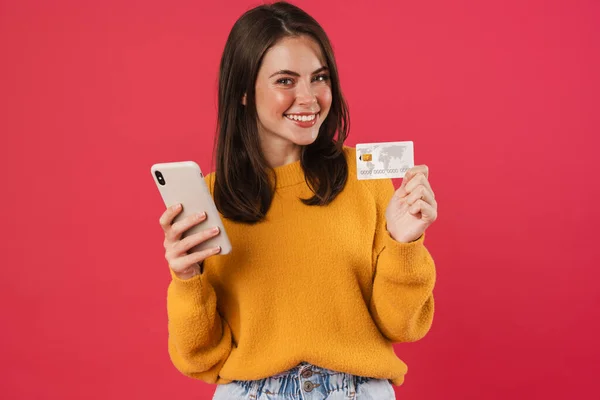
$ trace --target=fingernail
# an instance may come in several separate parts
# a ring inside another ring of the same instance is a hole
[[[216,246],[218,247],[214,248],[214,252],[217,253],[219,253],[221,251],[221,247],[220,246]]]
[[[214,233],[218,233],[219,231],[219,227],[214,227],[213,229],[212,227],[212,232]]]
[[[175,210],[179,210],[181,208],[181,204],[179,203],[175,205],[174,208]]]

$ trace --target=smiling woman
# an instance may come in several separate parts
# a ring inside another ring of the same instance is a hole
[[[224,216],[240,222],[257,222],[263,220],[270,206],[277,177],[271,169],[300,159],[309,184],[314,190],[313,197],[304,200],[306,204],[323,205],[330,203],[344,187],[348,172],[342,149],[349,125],[347,106],[342,94],[333,50],[325,32],[313,18],[297,7],[284,3],[277,3],[271,6],[261,6],[247,12],[233,25],[223,53],[220,69],[218,131],[214,195],[217,206]]]
[[[168,288],[169,353],[174,364],[183,374],[218,385],[214,400],[267,399],[387,400],[396,398],[391,384],[402,385],[408,367],[395,355],[392,343],[418,340],[428,332],[433,316],[434,262],[424,244],[424,229],[435,220],[436,204],[428,179],[429,168],[419,165],[408,171],[396,195],[391,179],[358,180],[355,149],[344,146],[348,128],[348,112],[340,87],[335,58],[325,32],[313,18],[295,6],[282,2],[255,8],[245,13],[234,25],[225,46],[220,68],[216,171],[205,178],[219,210],[233,250],[225,255],[186,254],[197,243],[219,234],[217,230],[179,240],[183,233],[200,222],[191,218],[170,224],[181,209],[168,209],[161,219],[165,235],[166,259],[171,262],[172,280]]]

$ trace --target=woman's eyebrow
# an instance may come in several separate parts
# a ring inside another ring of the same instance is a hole
[[[297,77],[301,76],[300,75],[299,73],[289,70],[280,70],[271,75],[269,78],[271,78],[277,75],[289,75]],[[311,75],[312,75],[328,70],[328,67],[324,66],[314,71]]]

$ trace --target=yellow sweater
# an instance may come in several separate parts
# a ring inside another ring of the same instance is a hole
[[[210,383],[224,384],[236,380],[255,380],[271,376],[289,369],[304,361],[321,367],[351,374],[392,380],[394,385],[402,385],[408,367],[395,354],[392,343],[415,341],[423,337],[430,329],[434,311],[433,290],[435,279],[434,261],[424,245],[424,235],[412,243],[398,243],[386,231],[385,210],[394,190],[391,180],[357,180],[355,148],[344,147],[350,172],[344,189],[332,203],[325,207],[303,205],[297,198],[311,198],[299,161],[275,169],[278,183],[275,196],[265,222],[249,225],[223,220],[233,248],[230,254],[211,257],[205,261],[204,273],[187,280],[178,279],[172,272],[167,298],[169,340],[168,347],[172,362],[183,374]]]

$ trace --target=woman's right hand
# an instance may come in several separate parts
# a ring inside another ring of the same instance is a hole
[[[188,254],[187,251],[193,247],[219,234],[219,227],[214,227],[181,239],[182,234],[192,227],[204,221],[207,216],[205,212],[200,214],[191,215],[173,224],[173,220],[181,211],[183,207],[179,204],[166,209],[160,218],[159,222],[164,232],[165,236],[164,244],[165,250],[165,257],[170,267],[178,278],[183,279],[188,279],[201,273],[201,269],[200,265],[204,260],[213,255],[217,254],[222,250],[219,246]]]

